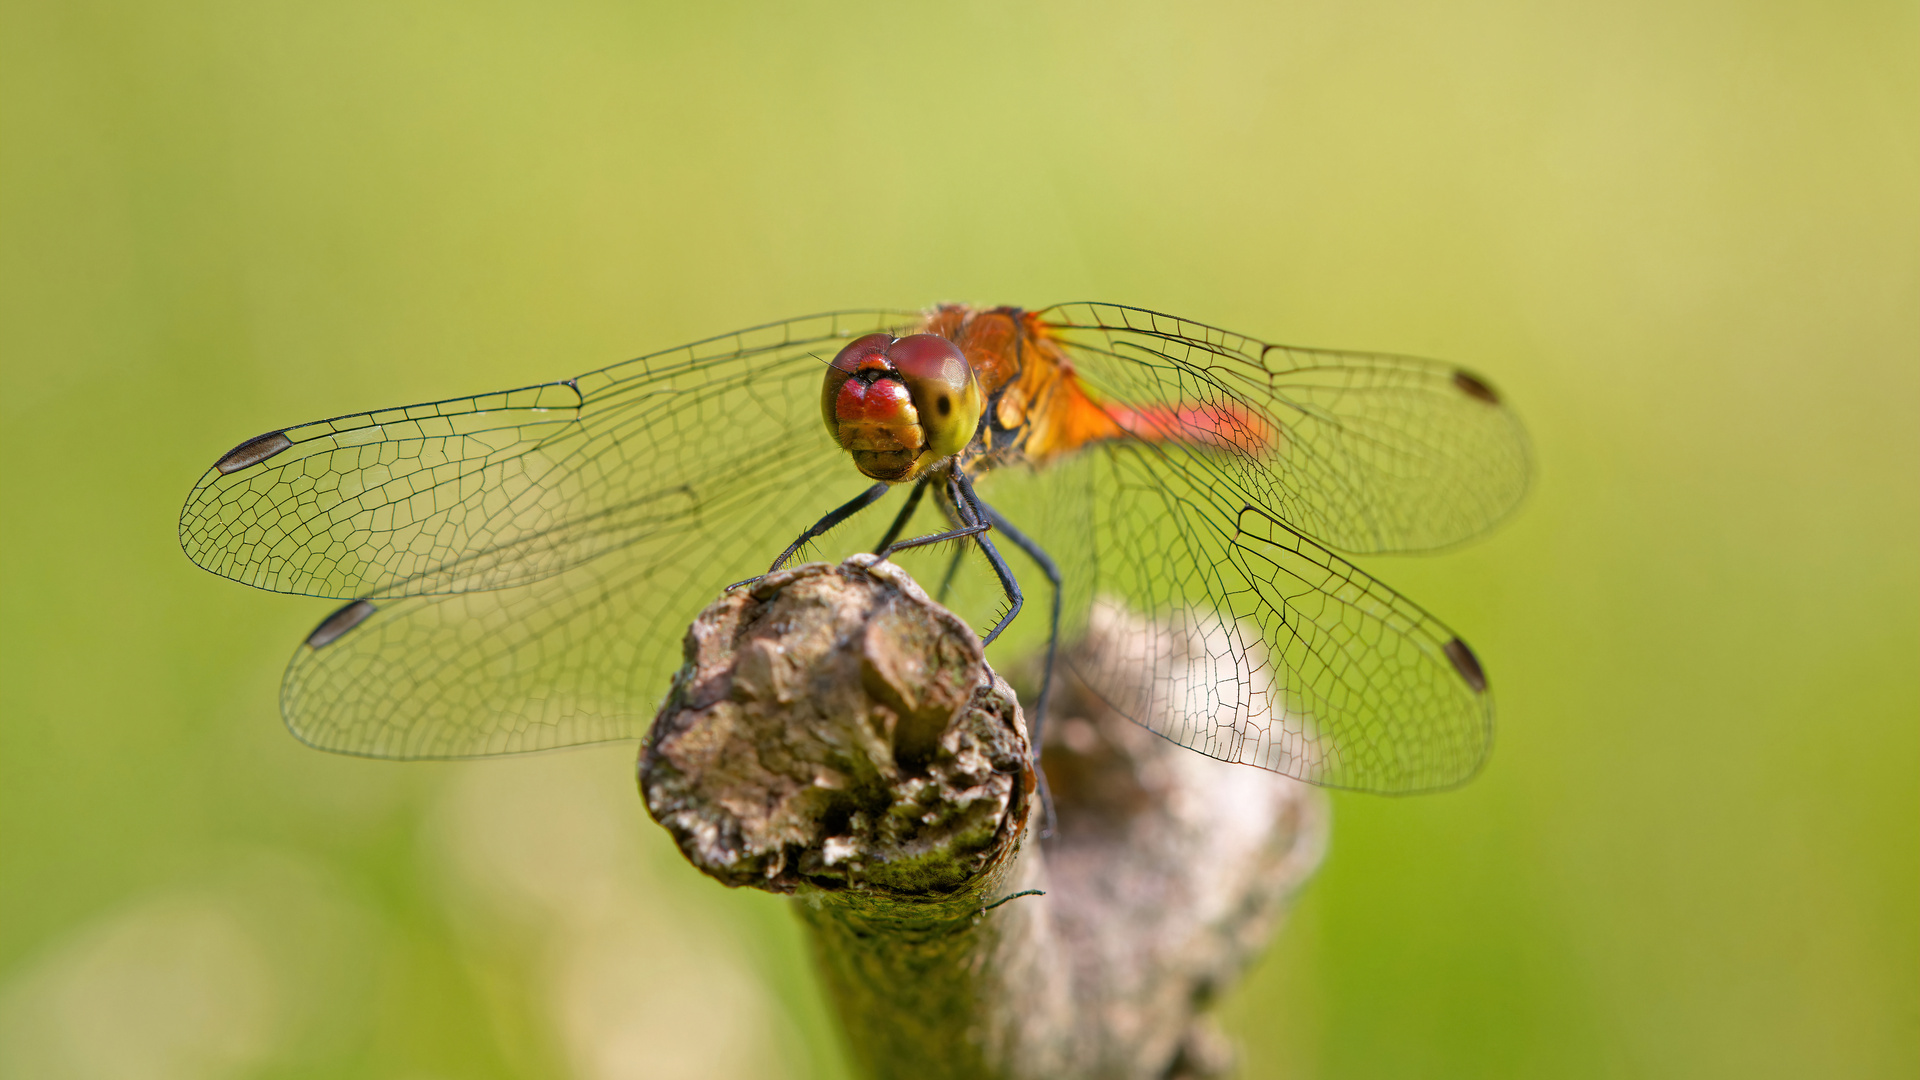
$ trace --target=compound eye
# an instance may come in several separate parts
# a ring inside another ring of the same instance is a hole
[[[829,431],[838,438],[839,424],[836,414],[836,400],[841,387],[856,372],[864,368],[873,367],[883,369],[887,368],[886,349],[896,340],[886,333],[874,333],[856,339],[845,346],[833,359],[824,379],[822,398],[823,418]]]
[[[832,368],[851,373],[868,366],[885,366],[885,356],[888,348],[896,340],[886,333],[874,333],[856,339],[848,344],[839,352],[831,363]]]
[[[957,347],[944,338],[930,334],[918,334],[898,339],[885,352],[909,391],[928,436],[929,449],[935,457],[948,457],[964,449],[976,431],[982,407],[982,398],[971,366]]]
[[[904,380],[922,380],[943,382],[956,392],[960,391],[972,377],[970,368],[960,350],[944,338],[930,334],[917,334],[898,339],[886,351],[887,357],[900,372]]]

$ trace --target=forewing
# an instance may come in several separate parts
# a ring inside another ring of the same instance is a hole
[[[1213,482],[1228,485],[1246,502],[1266,507],[1295,529],[1338,550],[1356,553],[1412,552],[1441,548],[1479,535],[1510,513],[1527,488],[1530,468],[1526,436],[1517,418],[1485,379],[1450,364],[1396,355],[1311,350],[1268,344],[1213,327],[1138,309],[1102,304],[1069,304],[1040,313],[1071,354],[1080,379],[1106,402],[1184,408],[1212,417],[1222,436],[1211,451]]]
[[[339,598],[414,596],[510,588],[542,579],[664,531],[668,536],[743,475],[765,467],[803,429],[820,432],[818,397],[822,367],[843,340],[879,329],[901,330],[918,322],[914,313],[853,311],[775,323],[651,355],[562,382],[335,418],[264,434],[224,456],[191,491],[179,523],[181,544],[193,561],[213,572],[262,589]]]
[[[1492,708],[1484,674],[1470,652],[1449,629],[1410,601],[1216,482],[1213,451],[1188,446],[1117,443],[1098,446],[1062,472],[1064,486],[1087,494],[1092,528],[1080,527],[1092,547],[1077,598],[1096,596],[1085,628],[1091,644],[1070,661],[1083,681],[1118,710],[1176,743],[1223,760],[1250,764],[1324,786],[1400,794],[1447,788],[1473,776],[1491,748]]]

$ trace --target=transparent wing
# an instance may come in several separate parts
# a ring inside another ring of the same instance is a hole
[[[1510,513],[1527,489],[1530,469],[1527,439],[1517,418],[1485,380],[1454,365],[1395,355],[1308,350],[1269,344],[1202,324],[1120,305],[1077,303],[1046,309],[1040,315],[1070,352],[1081,380],[1108,402],[1198,409],[1226,431],[1211,455],[1210,480],[1336,550],[1358,553],[1413,552],[1441,548],[1479,535]]]
[[[1413,793],[1458,785],[1476,773],[1491,748],[1493,713],[1485,673],[1466,643],[1429,613],[1329,550],[1400,552],[1439,548],[1478,535],[1508,514],[1526,490],[1529,468],[1525,431],[1484,379],[1450,365],[1400,356],[1303,350],[1275,346],[1177,318],[1111,305],[1077,304],[1044,310],[1041,316],[1112,419],[1124,430],[1172,437],[1098,443],[1022,485],[1017,475],[982,492],[1052,552],[1066,575],[1068,638],[1084,633],[1095,645],[1074,654],[1075,673],[1118,710],[1184,747],[1323,785],[1385,793]]]
[[[188,557],[211,572],[267,590],[342,598],[426,595],[508,588],[532,582],[656,535],[674,536],[692,519],[712,520],[710,505],[745,474],[780,470],[799,429],[817,430],[820,366],[851,336],[918,325],[920,315],[897,312],[834,313],[772,324],[651,355],[557,383],[334,418],[261,435],[226,454],[194,487],[182,512],[178,533]],[[815,442],[832,449],[823,432]]]
[[[688,514],[663,522],[600,557],[535,580],[497,590],[350,603],[328,618],[297,651],[282,682],[282,710],[293,733],[308,744],[331,751],[387,758],[456,758],[515,753],[642,736],[680,661],[680,641],[693,617],[728,583],[766,572],[773,558],[806,527],[868,485],[854,470],[834,467],[839,453],[819,423],[793,426],[787,439],[763,450],[753,469],[704,493]],[[878,525],[869,534],[849,529],[834,539],[841,544],[877,541]]]
[[[1068,641],[1083,635],[1091,644],[1069,654],[1072,672],[1117,710],[1178,744],[1226,761],[1245,763],[1329,787],[1402,794],[1448,788],[1469,779],[1486,759],[1492,740],[1492,705],[1478,661],[1452,631],[1415,604],[1289,526],[1271,511],[1245,501],[1219,478],[1223,454],[1199,447],[1120,442],[1097,445],[1048,475],[1002,485],[987,497],[1023,529],[1030,514],[1036,537],[1062,564],[1066,580]]]

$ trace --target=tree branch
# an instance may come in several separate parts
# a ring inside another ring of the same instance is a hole
[[[1281,912],[1319,861],[1328,817],[1319,793],[1290,779],[1202,758],[1124,720],[1068,675],[1057,690],[1045,763],[1058,815],[1057,836],[1036,845],[1026,824],[1038,802],[1023,717],[1012,689],[988,667],[972,629],[929,599],[900,568],[860,555],[837,567],[818,563],[783,571],[719,599],[688,630],[686,659],[640,757],[640,782],[650,811],[698,868],[725,883],[793,894],[856,1060],[873,1077],[1200,1077],[1223,1073],[1231,1055],[1203,1011],[1263,946]],[[1124,650],[1143,624],[1103,608],[1078,650]]]

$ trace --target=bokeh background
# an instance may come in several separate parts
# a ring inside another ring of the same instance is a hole
[[[751,323],[842,306],[1108,298],[1290,342],[1436,354],[1488,372],[1529,420],[1539,475],[1523,513],[1485,543],[1440,557],[1366,562],[1473,640],[1499,688],[1502,738],[1489,771],[1459,793],[1402,801],[1336,796],[1332,855],[1274,948],[1223,1006],[1250,1077],[1895,1077],[1920,1073],[1920,75],[1920,8],[1912,3],[1682,3],[736,4],[7,0],[0,19],[0,1077],[51,1078],[840,1077],[845,1065],[782,902],[724,890],[682,865],[632,793],[630,746],[453,766],[365,762],[303,750],[275,717],[280,667],[329,603],[256,593],[193,569],[173,538],[180,499],[213,458],[247,435],[319,416],[551,379]]]

